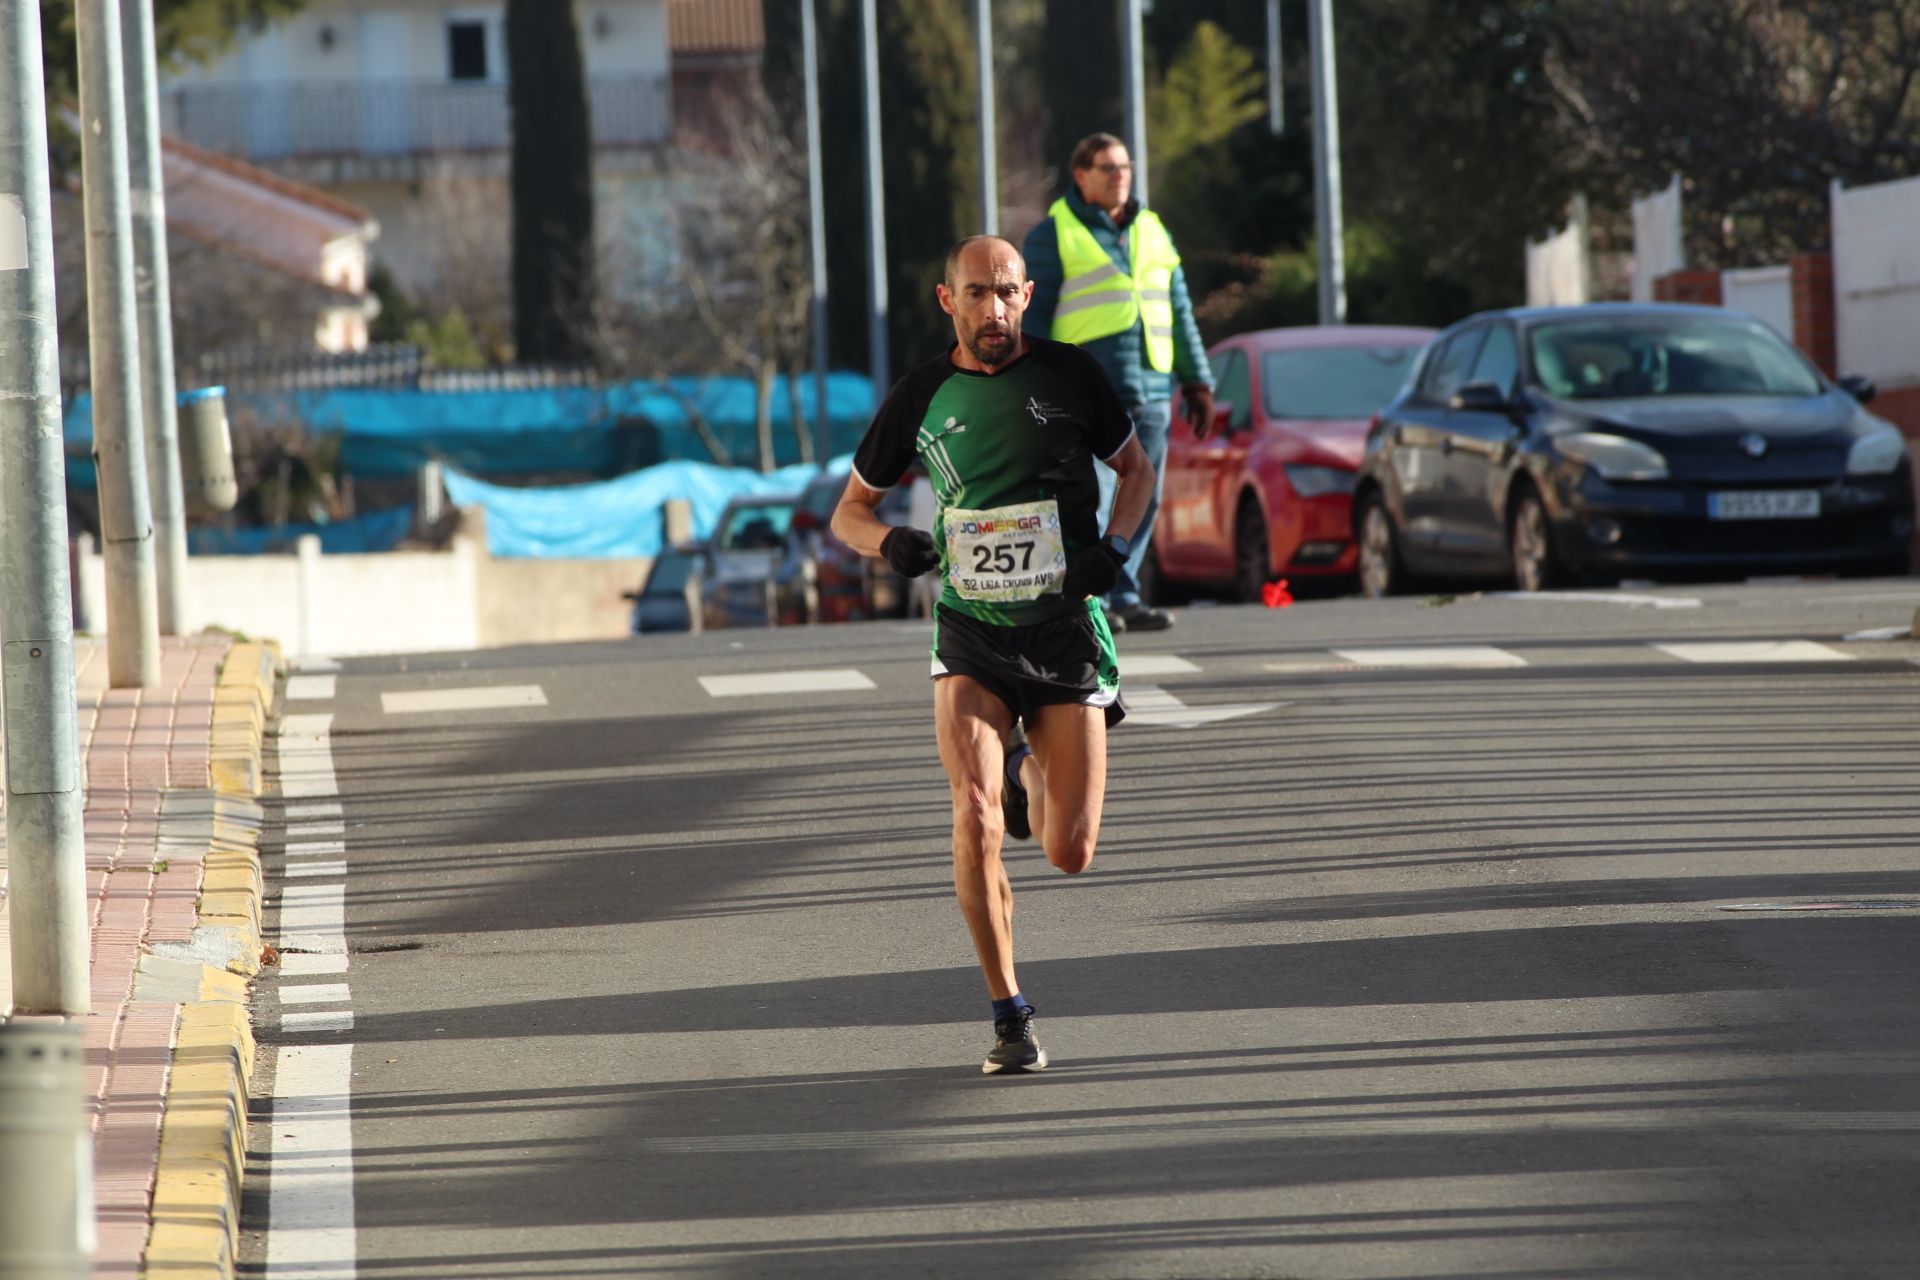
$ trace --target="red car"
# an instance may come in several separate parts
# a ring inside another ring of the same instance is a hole
[[[1435,330],[1409,327],[1344,326],[1283,328],[1240,334],[1208,351],[1216,381],[1216,422],[1201,440],[1176,406],[1169,444],[1163,496],[1146,567],[1150,595],[1164,600],[1198,587],[1230,586],[1239,601],[1259,601],[1265,584],[1275,579],[1342,579],[1354,576],[1357,558],[1349,507],[1371,417],[1395,395],[1415,358]]]

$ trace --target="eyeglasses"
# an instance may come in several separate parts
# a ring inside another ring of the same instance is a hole
[[[1097,163],[1091,167],[1104,174],[1111,175],[1124,172],[1131,172],[1135,167],[1130,163]]]

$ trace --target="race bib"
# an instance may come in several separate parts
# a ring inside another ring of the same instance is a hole
[[[957,594],[966,599],[996,602],[1026,601],[1059,592],[1066,565],[1058,505],[1053,499],[985,510],[947,509],[943,524],[948,561],[947,577]]]

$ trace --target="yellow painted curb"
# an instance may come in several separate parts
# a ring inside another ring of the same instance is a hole
[[[250,797],[258,794],[263,784],[262,748],[266,722],[281,661],[278,645],[271,642],[242,642],[231,647],[215,687],[209,769],[215,789]]]
[[[240,1189],[245,1160],[247,1100],[255,1049],[241,979],[209,968],[201,1002],[182,1006],[169,1081],[152,1210],[152,1223],[142,1275],[232,1277],[237,1257]]]
[[[258,821],[239,820],[231,807],[258,795],[264,784],[263,745],[281,660],[275,643],[236,643],[228,652],[216,683],[209,755],[216,814],[204,864],[196,932],[221,931],[232,936],[230,973],[204,965],[198,1000],[182,1006],[167,1088],[149,1235],[141,1272],[143,1277],[205,1277],[209,1280],[232,1280],[237,1264],[241,1190],[246,1156],[247,1108],[256,1047],[249,1020],[247,977],[259,970],[264,883],[257,846]]]

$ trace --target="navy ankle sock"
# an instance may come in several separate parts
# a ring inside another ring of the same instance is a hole
[[[1016,993],[1005,999],[996,999],[992,1000],[993,1014],[995,1021],[1011,1016],[1020,1009],[1032,1007],[1023,994]]]
[[[1020,776],[1021,765],[1025,758],[1031,754],[1031,747],[1023,743],[1020,747],[1006,757],[1005,766],[1006,778],[1017,788],[1024,789]]]

